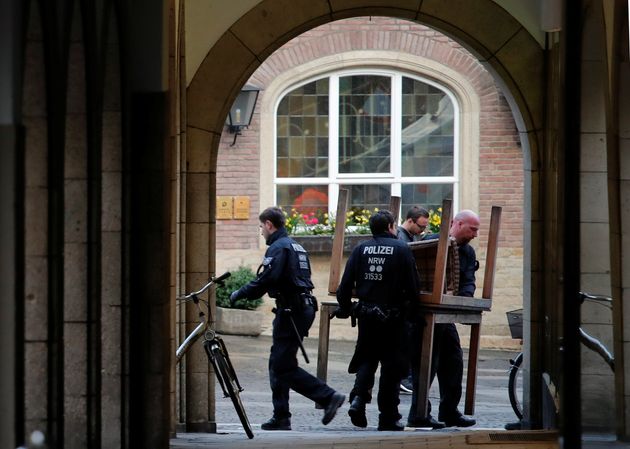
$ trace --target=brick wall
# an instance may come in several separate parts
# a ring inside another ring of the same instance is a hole
[[[260,176],[260,165],[258,132],[259,126],[259,114],[255,113],[250,127],[243,130],[241,135],[237,136],[236,143],[232,146],[234,135],[224,131],[222,135],[217,163],[217,196],[248,196],[250,200],[250,218],[246,220],[217,220],[217,248],[221,250],[258,248],[258,223]]]

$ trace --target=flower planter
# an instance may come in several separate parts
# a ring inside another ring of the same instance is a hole
[[[216,307],[216,329],[220,334],[258,336],[262,331],[262,326],[264,315],[262,311],[252,310],[235,309]]]
[[[330,235],[292,235],[291,238],[304,247],[309,254],[331,254],[333,245],[334,236]],[[370,239],[372,236],[369,234],[351,234],[344,237],[344,252],[350,252],[358,244],[363,241]]]

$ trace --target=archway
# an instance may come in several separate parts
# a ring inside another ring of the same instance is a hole
[[[531,180],[531,215],[527,219],[535,230],[540,230],[539,218],[542,205],[542,172],[536,155],[540,154],[544,81],[542,49],[531,35],[504,10],[489,0],[475,7],[467,2],[457,5],[457,14],[451,13],[453,6],[425,4],[419,8],[401,0],[389,2],[389,7],[375,7],[360,1],[354,2],[352,8],[339,8],[317,5],[300,5],[263,1],[240,18],[212,47],[190,83],[187,96],[186,155],[190,182],[201,183],[209,190],[210,206],[207,221],[196,221],[191,229],[202,238],[189,242],[190,254],[195,246],[195,260],[210,260],[207,267],[196,265],[200,272],[213,272],[215,267],[213,240],[216,231],[214,219],[216,178],[216,158],[219,141],[229,107],[241,87],[253,72],[268,55],[290,39],[315,26],[341,18],[376,15],[404,18],[428,25],[449,35],[473,52],[503,85],[517,123],[526,156],[526,179]],[[526,237],[525,242],[534,241],[538,247],[526,249],[526,260],[533,254],[530,264],[532,268],[525,273],[526,280],[531,282],[531,298],[542,298],[540,269],[543,256],[543,240]],[[535,330],[527,340],[534,346],[540,345]],[[196,276],[194,268],[188,263],[187,278]],[[538,321],[527,316],[530,322],[529,330]],[[541,386],[534,383],[531,391],[539,391]],[[199,254],[199,246],[208,250],[207,254]],[[539,370],[533,362],[532,372]],[[532,398],[541,394],[531,393]],[[533,410],[540,409],[533,403]]]

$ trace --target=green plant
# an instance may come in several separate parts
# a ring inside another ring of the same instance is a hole
[[[293,207],[290,212],[284,211],[285,219],[285,226],[289,234],[294,235],[330,235],[334,234],[336,222],[335,217],[333,213],[328,213],[318,210],[316,212],[302,213]],[[354,206],[346,214],[345,226],[347,234],[370,234],[369,219],[372,213],[378,211],[376,207],[373,212],[363,208]]]
[[[429,217],[429,229],[430,233],[438,233],[440,232],[441,220],[442,209],[440,206],[435,212],[432,208],[429,212],[430,216]]]
[[[263,300],[262,298],[250,299],[239,299],[232,305],[229,298],[231,293],[252,281],[256,276],[251,268],[242,266],[231,272],[231,276],[224,281],[222,286],[218,286],[216,290],[216,302],[218,307],[249,310],[253,310],[262,304]]]

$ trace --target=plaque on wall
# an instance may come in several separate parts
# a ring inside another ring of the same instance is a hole
[[[250,200],[249,196],[234,196],[234,219],[249,219]]]
[[[233,197],[229,196],[217,196],[216,208],[216,219],[233,219]]]

